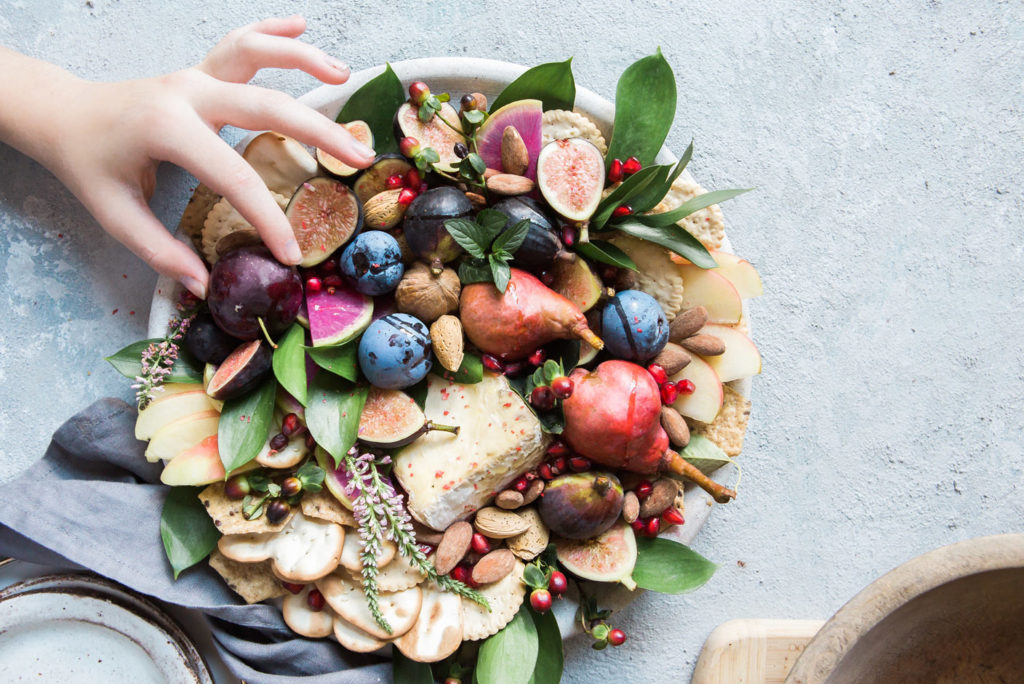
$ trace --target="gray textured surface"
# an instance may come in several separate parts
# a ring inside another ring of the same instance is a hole
[[[615,621],[631,635],[626,647],[597,653],[578,643],[568,649],[567,681],[674,681],[689,674],[705,637],[719,622],[736,617],[826,617],[874,577],[922,551],[963,538],[1020,529],[1024,508],[1021,484],[1024,467],[1024,218],[1024,81],[1024,11],[1020,2],[765,2],[593,2],[577,9],[546,3],[502,2],[500,12],[476,3],[304,2],[310,39],[359,68],[390,60],[435,54],[486,56],[529,64],[573,55],[577,81],[610,98],[620,70],[659,44],[676,70],[681,94],[676,128],[668,142],[678,151],[695,137],[694,175],[710,188],[755,184],[760,189],[724,207],[735,249],[759,267],[769,293],[752,306],[765,371],[756,382],[740,499],[716,512],[694,546],[723,566],[706,588],[682,597],[642,596]],[[0,478],[6,478],[40,456],[50,433],[64,418],[99,395],[127,395],[125,385],[99,358],[143,334],[153,276],[108,238],[46,172],[8,148],[0,147],[0,370]],[[168,71],[196,61],[227,29],[280,10],[281,4],[256,0],[215,8],[204,2],[0,1],[0,42],[97,79],[129,78]],[[171,168],[162,173],[155,208],[172,225],[186,201],[189,178]],[[314,84],[307,76],[278,72],[259,80],[297,95]]]

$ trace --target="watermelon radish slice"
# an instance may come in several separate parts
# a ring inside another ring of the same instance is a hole
[[[373,299],[343,285],[312,293],[306,292],[306,306],[312,343],[314,347],[323,347],[343,344],[361,334],[371,322],[374,307]]]
[[[349,510],[353,509],[352,503],[346,492],[346,487],[350,479],[348,471],[343,468],[335,468],[333,458],[322,447],[317,446],[314,456],[318,466],[325,471],[324,485],[333,496]]]
[[[532,180],[536,179],[537,160],[542,146],[542,128],[543,106],[540,100],[528,99],[511,102],[491,114],[477,132],[476,139],[478,153],[489,168],[501,170],[501,145],[504,129],[508,126],[515,127],[525,143],[529,153],[530,163],[525,175]]]
[[[396,448],[407,445],[428,431],[437,430],[458,433],[458,427],[439,425],[426,420],[425,415],[412,397],[401,391],[371,387],[361,415],[357,438],[366,445],[386,449]]]

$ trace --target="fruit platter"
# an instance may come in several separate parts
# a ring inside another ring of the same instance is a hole
[[[272,131],[251,136],[238,145],[287,215],[305,257],[297,268],[277,263],[254,230],[228,202],[200,184],[182,216],[179,232],[211,266],[209,297],[202,303],[161,279],[150,316],[150,337],[108,358],[134,384],[140,409],[135,432],[170,488],[160,526],[174,576],[207,562],[244,601],[276,604],[290,630],[310,639],[334,639],[346,650],[392,657],[396,673],[446,680],[558,681],[562,672],[562,634],[585,633],[597,650],[627,642],[612,612],[641,589],[673,594],[695,589],[711,578],[715,565],[687,547],[711,508],[736,498],[736,465],[750,412],[749,383],[762,364],[750,335],[745,302],[763,292],[756,269],[730,251],[718,205],[745,190],[704,191],[687,171],[693,144],[677,158],[662,147],[676,116],[676,87],[671,68],[659,51],[626,68],[616,88],[616,106],[575,85],[569,60],[526,69],[488,60],[416,60],[358,73],[347,86],[321,88],[302,98],[378,152],[374,164],[361,171]]]

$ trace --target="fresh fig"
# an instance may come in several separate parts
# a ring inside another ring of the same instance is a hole
[[[505,230],[523,220],[530,220],[530,228],[524,241],[513,255],[512,264],[528,270],[546,270],[558,259],[574,261],[576,256],[571,252],[567,251],[558,236],[555,226],[539,202],[527,196],[516,196],[499,201],[491,207],[508,218]]]
[[[620,520],[599,536],[584,540],[574,540],[560,539],[556,540],[556,551],[558,560],[565,569],[580,578],[603,582],[619,582],[631,590],[635,589],[636,585],[631,576],[637,557],[637,550],[635,536],[631,527]]]
[[[529,157],[529,164],[524,176],[532,180],[536,179],[537,160],[542,144],[542,130],[543,106],[541,100],[531,99],[513,101],[491,113],[485,122],[481,125],[476,134],[476,145],[479,154],[489,168],[502,169],[502,140],[505,128],[509,126],[514,127],[525,144]]]
[[[566,298],[578,307],[581,311],[586,312],[597,304],[604,292],[604,288],[600,279],[595,275],[590,267],[584,259],[577,259],[573,261],[559,260],[555,262],[552,271],[554,278],[551,288]]]
[[[321,166],[329,173],[335,176],[344,178],[355,175],[360,170],[344,163],[320,148],[316,148],[316,157]],[[371,149],[375,146],[372,131],[367,123],[359,120],[341,124],[357,141]]]
[[[199,360],[208,364],[220,364],[238,345],[238,339],[229,335],[219,328],[210,314],[200,314],[191,323],[184,339],[185,348]]]
[[[306,292],[306,306],[312,343],[314,347],[332,346],[342,344],[354,338],[364,331],[371,322],[374,306],[373,299],[343,285],[315,292]]]
[[[552,141],[542,148],[537,160],[537,182],[542,195],[551,207],[566,219],[579,222],[588,220],[593,214],[601,200],[605,182],[605,165],[600,149],[581,137]]]
[[[394,121],[395,137],[398,140],[408,137],[416,139],[422,147],[431,147],[438,153],[440,160],[437,164],[447,170],[453,170],[461,161],[453,147],[460,143],[465,144],[465,138],[461,133],[461,125],[458,113],[448,103],[442,103],[440,111],[427,122],[419,120],[419,108],[407,101],[397,109]],[[447,123],[441,121],[439,117],[443,117]],[[460,130],[454,130],[448,124]]]
[[[262,335],[261,322],[271,337],[283,333],[295,319],[302,304],[302,282],[295,268],[282,265],[275,259],[267,248],[262,246],[241,248],[223,256],[211,270],[209,292],[207,302],[214,321],[225,333],[244,340],[256,339]]]
[[[271,370],[272,360],[272,353],[263,340],[257,339],[242,344],[221,363],[209,381],[206,391],[209,396],[217,400],[226,400],[244,395],[259,385],[268,375]]]
[[[428,190],[415,198],[406,211],[403,226],[404,233],[411,248],[417,256],[428,262],[435,273],[440,274],[444,263],[452,260],[461,254],[463,250],[450,235],[444,224],[449,219],[469,217],[472,213],[472,205],[463,192],[447,185]]]
[[[457,433],[459,428],[443,425],[439,425],[427,420],[423,412],[412,397],[401,391],[371,387],[359,422],[358,439],[368,446],[385,449],[397,448],[409,444],[428,431],[439,430]]]
[[[388,178],[396,175],[404,177],[414,167],[404,156],[394,153],[379,155],[375,160],[356,180],[353,185],[357,198],[364,204],[372,197],[388,189],[387,182]]]
[[[285,211],[290,222],[303,256],[300,266],[311,267],[324,261],[361,230],[363,222],[363,212],[361,204],[351,189],[339,181],[330,178],[316,177],[305,181],[294,194]]]
[[[617,477],[609,472],[593,471],[562,475],[551,480],[546,485],[539,504],[539,512],[544,522],[555,534],[568,539],[588,539],[602,533],[610,527],[621,514],[623,502],[623,489]]]

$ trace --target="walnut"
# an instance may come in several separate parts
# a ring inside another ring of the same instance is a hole
[[[437,276],[433,275],[429,266],[421,262],[417,262],[411,268],[407,269],[396,290],[395,297],[397,308],[402,312],[412,314],[426,323],[431,323],[443,315],[457,310],[461,291],[461,286],[458,276],[454,270],[446,268]]]

